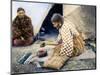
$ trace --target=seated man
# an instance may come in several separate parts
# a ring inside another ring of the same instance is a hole
[[[18,8],[17,11],[17,15],[12,24],[12,42],[13,46],[26,46],[32,44],[34,35],[33,30],[33,28],[31,20],[25,13],[25,10],[22,8]]]

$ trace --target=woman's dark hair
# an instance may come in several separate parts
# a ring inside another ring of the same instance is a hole
[[[57,13],[53,14],[53,16],[51,18],[51,22],[61,22],[62,25],[64,21],[64,20],[63,16],[58,13]]]
[[[26,12],[25,11],[22,7],[21,8],[20,6],[17,10],[17,12],[22,11]]]

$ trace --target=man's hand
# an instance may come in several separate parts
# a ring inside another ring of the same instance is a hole
[[[24,37],[21,36],[21,40],[25,40]]]

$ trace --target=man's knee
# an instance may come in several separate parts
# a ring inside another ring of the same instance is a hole
[[[31,37],[25,40],[17,39],[13,40],[13,45],[16,46],[24,46],[31,45],[33,42],[33,38]]]
[[[33,37],[31,37],[26,40],[25,41],[25,45],[31,45],[33,42]]]
[[[22,46],[24,43],[24,41],[20,39],[16,39],[13,41],[13,45],[16,46]]]

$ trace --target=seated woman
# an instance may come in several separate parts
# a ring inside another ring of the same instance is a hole
[[[58,40],[57,38],[59,44],[60,42],[61,45],[60,54],[61,56],[65,55],[69,57],[72,57],[73,55],[74,50],[77,46],[77,49],[83,49],[84,47],[83,39],[81,33],[77,31],[77,30],[73,23],[68,20],[64,20],[63,16],[57,13],[56,13],[52,16],[51,21],[54,27],[58,29],[59,31]]]
[[[56,13],[52,16],[51,21],[52,23],[55,28],[59,30],[58,39],[57,38],[58,42],[58,43],[53,50],[52,54],[50,56],[44,63],[43,67],[47,67],[56,69],[60,69],[64,64],[64,63],[72,57],[77,56],[84,52],[84,42],[81,35],[76,29],[73,23],[68,20],[64,20],[63,16],[57,13]]]
[[[31,20],[25,13],[25,10],[22,8],[18,8],[17,11],[17,15],[12,24],[12,42],[13,46],[26,46],[32,44],[34,35],[33,30],[33,28]]]

